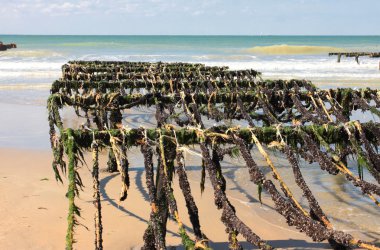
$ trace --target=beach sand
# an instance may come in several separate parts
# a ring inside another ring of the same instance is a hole
[[[51,160],[51,153],[47,150],[29,150],[0,148],[1,165],[0,172],[0,213],[2,217],[0,224],[0,239],[2,249],[63,249],[65,245],[66,221],[68,203],[65,197],[66,189],[66,178],[63,184],[56,182],[50,166]],[[102,208],[104,231],[104,249],[139,249],[142,245],[142,237],[147,224],[150,209],[145,184],[145,174],[142,167],[132,167],[130,171],[131,187],[127,201],[118,204],[118,194],[120,186],[120,178],[118,174],[101,173],[101,182]],[[233,189],[231,184],[227,192],[231,201],[236,208],[238,216],[254,230],[259,235],[274,246],[289,249],[321,249],[328,248],[327,243],[315,243],[293,228],[289,228],[282,217],[272,212],[270,218],[265,215],[268,208],[256,201],[253,206],[244,205],[243,199]],[[228,245],[227,238],[223,225],[220,221],[221,212],[216,209],[213,203],[213,192],[207,182],[205,192],[201,195],[199,182],[191,181],[193,194],[199,208],[201,225],[204,232],[210,240],[213,249],[227,249]],[[79,221],[85,226],[77,226],[75,238],[79,241],[75,244],[75,249],[92,249],[94,240],[93,224],[92,185],[91,173],[87,167],[82,166],[80,173],[86,186],[77,201],[77,205],[82,209],[82,217]],[[173,221],[168,222],[167,246],[180,246],[181,241],[177,233],[177,224]],[[191,227],[180,191],[175,177],[174,188],[179,206],[180,216],[186,227]],[[240,238],[246,250],[254,248]],[[102,167],[106,165],[104,154],[101,158]],[[252,194],[256,195],[257,189],[253,187]],[[90,164],[92,159],[87,159]]]

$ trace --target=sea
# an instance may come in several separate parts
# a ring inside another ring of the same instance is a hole
[[[380,36],[57,36],[35,35],[0,35],[0,40],[4,43],[16,43],[18,48],[0,52],[0,147],[49,149],[47,112],[45,107],[51,83],[61,75],[61,66],[70,60],[106,60],[162,62],[191,62],[219,66],[228,66],[232,69],[254,69],[261,72],[264,79],[307,79],[317,83],[323,83],[321,87],[375,87],[380,86],[379,58],[360,58],[360,65],[352,58],[343,58],[339,64],[335,56],[329,57],[328,52],[340,52],[363,51],[380,52]],[[337,228],[358,235],[365,235],[370,240],[378,240],[380,236],[380,214],[378,208],[342,177],[331,176],[320,170],[318,166],[303,164],[302,169],[306,179],[319,200],[321,205]],[[232,160],[226,168],[228,181],[234,184],[239,192],[234,198],[253,208],[257,206],[257,199],[240,199],[241,194],[256,194],[256,189],[249,180],[247,172],[240,160]],[[292,178],[289,168],[281,157],[277,157],[274,161],[286,180]],[[195,180],[199,180],[199,164],[191,176]],[[260,209],[268,209],[268,218],[272,211],[264,205]],[[355,166],[355,160],[351,158],[351,166]],[[140,158],[135,160],[142,164]],[[302,202],[305,203],[305,199],[301,197]]]
[[[337,56],[329,57],[328,52],[355,51],[380,51],[380,36],[58,36],[36,35],[0,35],[0,40],[4,43],[16,43],[19,48],[0,52],[0,102],[35,103],[42,103],[52,81],[60,77],[61,66],[69,60],[114,60],[133,61],[198,62],[210,65],[225,65],[233,69],[242,69],[251,68],[262,72],[264,78],[300,78],[326,82],[333,86],[335,82],[355,82],[364,86],[368,82],[380,81],[379,59],[361,58],[358,65],[353,58],[342,58],[342,63],[337,63]]]

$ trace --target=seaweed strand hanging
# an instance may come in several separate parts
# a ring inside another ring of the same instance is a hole
[[[206,187],[206,177],[210,180],[216,207],[221,210],[221,220],[226,230],[226,241],[231,249],[243,249],[238,239],[242,235],[247,242],[262,249],[273,248],[237,216],[237,212],[227,195],[229,180],[225,174],[224,158],[237,155],[243,159],[252,182],[257,185],[259,201],[265,204],[262,193],[267,192],[273,202],[275,210],[286,219],[288,225],[296,228],[317,242],[328,240],[332,248],[346,249],[352,247],[379,250],[376,244],[363,241],[343,231],[335,230],[328,214],[315,195],[315,191],[301,171],[301,166],[310,162],[317,171],[324,171],[332,176],[342,175],[378,208],[380,195],[380,157],[377,150],[380,145],[380,125],[377,120],[368,122],[367,116],[380,116],[380,91],[373,89],[319,89],[310,82],[303,80],[262,80],[259,72],[252,70],[231,70],[227,67],[215,67],[192,63],[72,61],[62,67],[62,78],[52,84],[51,95],[48,99],[49,134],[53,156],[52,166],[57,180],[63,182],[63,176],[67,176],[68,184],[67,196],[69,203],[66,248],[73,249],[75,241],[75,227],[79,225],[80,209],[76,204],[76,199],[84,184],[80,176],[80,167],[84,161],[84,152],[92,150],[93,159],[92,178],[94,209],[95,249],[104,249],[100,186],[100,168],[99,154],[105,149],[109,150],[108,170],[119,172],[121,180],[119,206],[126,200],[132,181],[129,176],[129,149],[136,147],[140,148],[150,209],[149,220],[143,236],[144,249],[166,249],[168,245],[166,241],[167,222],[170,216],[175,220],[182,243],[186,249],[209,249],[210,240],[206,237],[208,228],[201,226],[202,217],[191,187],[185,156],[189,151],[201,158],[197,164],[201,172],[199,181],[202,193]],[[306,198],[307,204],[303,206],[290,189],[289,180],[281,176],[269,149],[284,156],[287,163],[284,170],[294,176],[296,186]],[[183,221],[179,209],[179,202],[174,195],[175,187],[177,177],[192,228],[188,228]],[[151,118],[148,127],[129,121],[131,113],[142,108],[147,109]],[[263,157],[275,181],[266,177],[252,155],[257,152]],[[85,122],[69,122],[65,114],[66,109],[73,111],[74,119]],[[191,145],[199,149],[200,153],[189,150]],[[363,111],[359,119],[354,115],[355,111]],[[356,159],[357,163],[348,162],[349,157]],[[277,189],[274,182],[278,182],[281,190]],[[156,168],[152,161],[157,157]],[[358,175],[354,170],[357,166]]]

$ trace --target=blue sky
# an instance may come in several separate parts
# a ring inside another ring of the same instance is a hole
[[[176,35],[180,34],[189,35],[330,35],[380,35],[380,17],[378,13],[380,6],[380,0],[231,0],[227,1],[217,0],[83,0],[79,1],[67,0],[0,0],[0,34],[93,34],[106,35],[110,34],[131,35],[139,34],[144,35]]]

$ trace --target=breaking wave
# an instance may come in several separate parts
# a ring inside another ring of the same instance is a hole
[[[62,54],[54,51],[46,50],[18,50],[14,49],[16,50],[9,50],[1,52],[0,53],[0,58],[3,57],[15,57],[26,58],[45,57],[60,57],[64,55]]]
[[[109,42],[74,42],[72,43],[62,43],[61,46],[66,47],[108,47],[106,48],[113,47],[121,47],[129,45],[127,43]]]
[[[271,55],[306,55],[321,54],[325,54],[331,52],[343,52],[346,50],[341,48],[336,47],[324,46],[306,46],[290,45],[282,44],[282,45],[260,46],[253,47],[246,50],[247,52],[252,53]]]
[[[0,91],[3,90],[49,90],[51,87],[51,83],[32,84],[25,84],[21,83],[23,84],[13,84],[1,85],[0,83]]]

